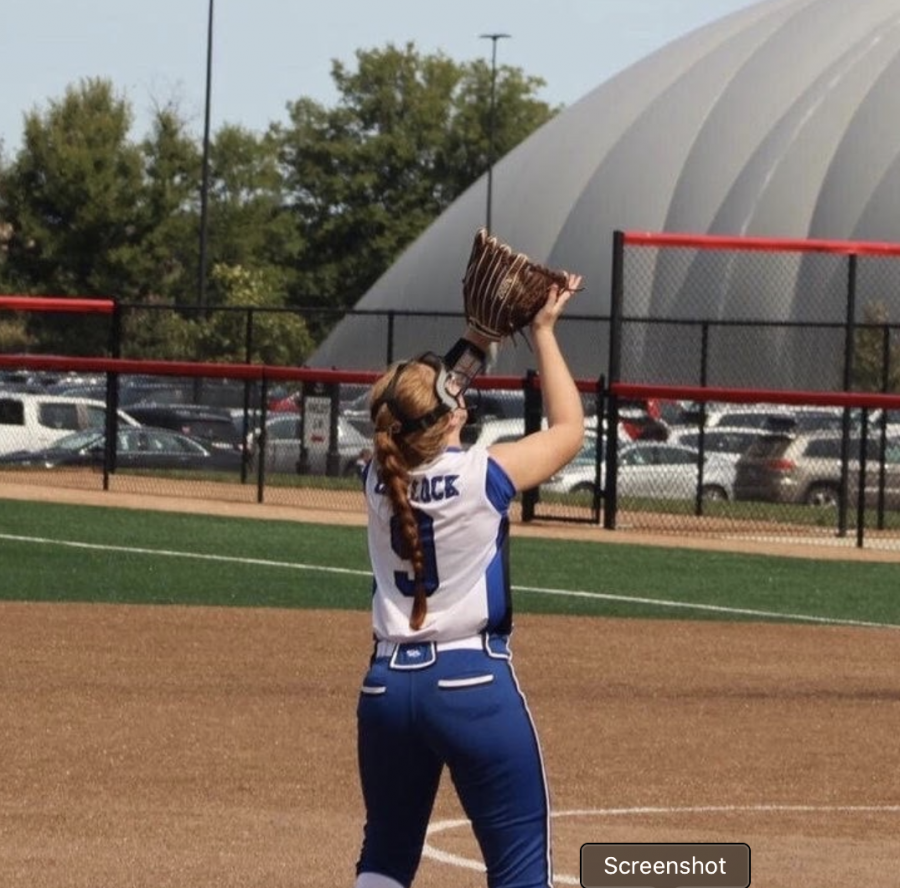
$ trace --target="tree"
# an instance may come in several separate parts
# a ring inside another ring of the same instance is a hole
[[[141,192],[138,196],[140,234],[133,245],[119,251],[117,258],[123,274],[134,281],[132,300],[174,305],[195,304],[197,296],[199,187],[201,176],[201,155],[195,139],[188,132],[186,122],[174,106],[156,109],[150,133],[141,144],[144,174]]]
[[[401,50],[389,44],[384,50],[358,51],[356,71],[335,60],[332,75],[341,97],[331,110],[305,98],[289,105],[290,126],[271,130],[280,141],[286,187],[306,245],[292,299],[341,310],[353,305],[409,244],[485,170],[488,164],[491,71],[483,61],[459,65],[440,53],[422,57],[410,42]],[[532,95],[544,82],[503,66],[498,73],[495,143],[498,156],[504,154],[555,113]]]
[[[863,325],[855,330],[853,375],[853,389],[859,391],[880,392],[884,390],[894,393],[900,392],[900,345],[896,344],[897,329],[891,327],[887,308],[884,302],[877,301],[867,304],[863,311]],[[887,373],[887,385],[885,390],[885,373]],[[893,346],[891,335],[893,331]]]
[[[284,309],[285,296],[269,271],[217,264],[213,267],[211,277],[225,298],[221,310],[212,313],[203,326],[198,345],[199,359],[229,362],[249,362],[276,365],[301,365],[313,349],[313,342],[303,319],[293,312],[254,311],[251,354],[246,353],[246,333],[249,309]]]
[[[51,102],[45,116],[34,110],[26,116],[23,147],[3,176],[4,215],[12,230],[8,243],[6,278],[20,291],[54,295],[121,296],[121,276],[113,257],[116,250],[128,244],[138,233],[134,198],[141,188],[142,170],[140,151],[126,140],[131,123],[131,110],[125,101],[117,97],[107,80],[86,80],[67,90],[63,100]],[[85,318],[43,316],[29,321],[30,329],[39,329],[44,348],[51,351],[66,349],[74,353],[99,353],[106,347],[106,332]]]
[[[285,207],[284,183],[278,161],[279,142],[272,134],[258,136],[240,127],[228,125],[218,130],[210,150],[210,176],[208,212],[210,267],[219,264],[261,271],[274,288],[283,289],[294,277],[303,242],[299,234],[295,215]],[[223,279],[211,279],[210,303],[228,302],[228,293],[216,289]]]
[[[109,81],[86,80],[68,89],[62,101],[52,101],[45,116],[34,110],[26,116],[23,147],[4,176],[5,216],[12,226],[8,262],[23,289],[39,286],[60,295],[117,295],[119,280],[109,263],[110,251],[127,244],[136,234],[135,196],[142,186],[142,164],[140,151],[127,141],[132,115],[127,102],[116,97]]]
[[[172,304],[152,294],[139,304],[124,308],[122,314],[122,357],[129,359],[152,360],[192,360],[198,354],[198,343],[202,334],[202,326],[193,313],[187,316],[173,309]]]
[[[354,304],[415,237],[485,170],[488,162],[491,72],[483,61],[459,66],[441,54],[422,56],[410,45],[356,53],[355,70],[334,61],[332,72],[341,99],[330,109],[303,97],[290,106],[290,124],[258,136],[238,126],[224,126],[211,138],[208,189],[207,265],[245,270],[271,289],[270,305],[318,306],[331,313],[325,320],[309,316],[305,335],[321,336],[341,313]],[[51,295],[106,296],[148,307],[143,321],[126,317],[126,334],[135,337],[135,349],[158,354],[178,345],[189,359],[220,338],[213,318],[219,306],[234,305],[234,281],[210,274],[201,300],[199,263],[201,151],[175,105],[157,108],[149,134],[138,144],[128,141],[133,111],[108,80],[86,79],[26,117],[23,145],[9,165],[0,156],[0,286],[13,292]],[[544,82],[501,67],[497,81],[496,152],[500,157],[554,113],[533,94]],[[29,317],[26,334],[38,350],[75,354],[102,354],[108,345],[105,326],[79,318]],[[178,315],[170,321],[163,319],[166,305]]]

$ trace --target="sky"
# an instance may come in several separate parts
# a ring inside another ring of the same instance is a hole
[[[571,105],[622,69],[697,27],[754,4],[757,0],[466,0],[326,0],[316,3],[288,0],[28,0],[0,23],[0,55],[4,69],[0,122],[3,155],[9,160],[21,145],[24,115],[33,110],[43,112],[83,78],[98,77],[110,80],[119,95],[130,102],[135,118],[130,136],[135,142],[148,135],[154,107],[174,105],[198,136],[202,134],[205,109],[209,10],[213,8],[210,116],[213,132],[226,122],[262,133],[271,123],[287,121],[286,104],[305,96],[329,107],[338,98],[331,76],[333,59],[354,70],[357,51],[413,44],[421,55],[441,52],[459,64],[481,58],[490,63],[493,43],[480,35],[502,32],[511,36],[496,41],[497,65],[510,65],[547,82],[537,96],[552,105]]]

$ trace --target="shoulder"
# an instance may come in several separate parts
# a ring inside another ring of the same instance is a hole
[[[462,453],[461,461],[469,466],[469,472],[483,480],[485,494],[493,507],[499,511],[505,511],[516,494],[516,488],[504,467],[493,457],[490,450],[486,447],[475,445]]]

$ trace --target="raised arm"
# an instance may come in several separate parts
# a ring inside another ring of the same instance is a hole
[[[525,490],[544,482],[575,457],[581,448],[584,436],[584,416],[581,397],[556,338],[555,325],[571,296],[580,287],[582,276],[569,274],[567,287],[561,290],[555,285],[551,287],[547,301],[531,325],[532,339],[537,360],[548,427],[514,442],[498,444],[489,448],[490,454],[507,473],[517,490]]]

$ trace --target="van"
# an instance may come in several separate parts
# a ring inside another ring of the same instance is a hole
[[[38,450],[49,446],[57,440],[73,432],[93,428],[103,428],[106,420],[106,403],[100,400],[44,394],[2,391],[0,395],[0,453],[8,453],[20,450]],[[135,419],[123,411],[118,411],[119,422],[130,425],[140,425]]]

